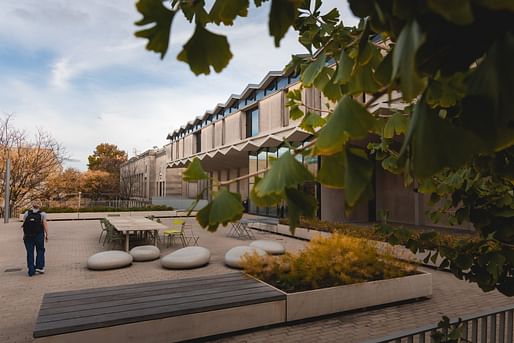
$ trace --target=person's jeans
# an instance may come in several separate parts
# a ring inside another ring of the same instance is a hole
[[[42,232],[33,237],[24,237],[24,243],[26,248],[27,254],[27,263],[29,277],[35,274],[35,269],[44,269],[45,263],[45,258],[44,253],[45,255],[44,238],[44,232]],[[34,266],[34,248],[37,254],[36,257],[36,262]]]

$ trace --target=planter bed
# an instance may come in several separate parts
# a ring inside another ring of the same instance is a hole
[[[421,298],[430,298],[432,294],[432,274],[424,272],[419,272],[418,274],[390,279],[367,282],[291,293],[287,293],[261,280],[260,281],[276,289],[286,295],[286,321],[288,322],[353,310],[361,309],[403,301]]]

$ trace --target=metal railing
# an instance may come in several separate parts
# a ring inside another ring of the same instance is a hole
[[[467,316],[461,318],[462,336],[463,342],[484,343],[513,343],[514,304],[504,307],[484,312],[477,315]],[[438,331],[443,333],[443,330],[436,325],[421,327],[411,330],[403,331],[379,338],[366,341],[365,343],[419,343],[432,342],[432,335]],[[452,320],[450,323],[454,326],[458,324],[458,320]]]

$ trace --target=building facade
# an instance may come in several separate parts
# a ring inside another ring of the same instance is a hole
[[[199,196],[204,199],[210,199],[209,189],[216,186],[217,181],[225,181],[266,169],[270,160],[278,157],[291,147],[297,147],[307,142],[312,136],[298,127],[300,120],[291,120],[287,106],[286,92],[300,89],[299,77],[281,72],[269,72],[259,84],[250,84],[238,95],[231,95],[224,104],[219,105],[167,135],[169,143],[159,151],[147,152],[127,162],[122,169],[139,163],[137,181],[143,182],[138,195],[145,197],[175,197],[192,199]],[[376,221],[379,211],[387,211],[392,222],[416,225],[435,225],[425,213],[428,199],[413,187],[404,187],[402,177],[386,172],[377,161],[374,176],[375,198],[354,208],[349,216],[345,215],[344,190],[329,188],[314,182],[303,185],[304,190],[314,196],[318,203],[318,217],[322,220],[341,222],[365,222]],[[254,178],[240,180],[229,185],[229,191],[240,193],[249,213],[278,217],[284,216],[287,210],[286,204],[265,208],[256,207],[248,198],[254,183]],[[213,185],[207,182],[189,183],[181,181],[181,173],[194,158],[198,158],[206,171],[210,174]],[[331,102],[315,89],[302,89],[303,103],[311,109],[327,110]],[[317,157],[297,156],[315,176],[320,166],[320,161]],[[155,160],[153,169],[146,165]]]

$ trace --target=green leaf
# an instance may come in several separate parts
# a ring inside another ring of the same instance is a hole
[[[196,217],[199,223],[203,228],[207,228],[211,232],[215,231],[220,224],[226,225],[231,222],[241,219],[244,209],[241,200],[241,194],[229,192],[224,186],[215,194],[212,201],[198,212]]]
[[[392,139],[396,135],[400,135],[406,133],[409,125],[409,117],[404,115],[400,112],[397,112],[388,119],[384,127],[383,133],[383,137],[388,139]]]
[[[491,46],[485,58],[471,75],[469,81],[467,97],[463,101],[463,110],[461,116],[465,126],[471,129],[483,138],[483,141],[487,143],[490,150],[498,151],[514,145],[514,103],[513,99],[514,79],[514,65],[511,60],[514,55],[514,34],[507,33],[502,36]]]
[[[315,147],[316,152],[325,155],[330,155],[342,150],[343,146],[349,138],[359,139],[360,138],[365,138],[374,125],[374,120],[371,114],[359,103],[349,96],[345,96],[337,105],[333,113],[329,118],[327,124],[319,131],[317,141]]]
[[[301,77],[302,82],[305,87],[311,87],[318,76],[323,69],[325,65],[326,59],[326,57],[324,53],[323,53],[319,55],[315,61],[310,63],[302,74]]]
[[[194,34],[184,46],[182,50],[177,57],[178,60],[188,63],[192,71],[197,75],[210,73],[210,67],[212,66],[215,71],[219,73],[226,67],[232,56],[228,42],[225,36],[215,34],[207,30],[200,25],[197,25]]]
[[[412,169],[414,176],[422,178],[431,176],[445,167],[456,168],[460,166],[474,155],[484,150],[480,139],[472,132],[464,128],[453,125],[449,120],[443,119],[439,116],[437,110],[429,108],[423,98],[415,105],[413,116],[401,154],[405,153],[407,145],[410,145]]]
[[[205,9],[205,0],[196,0],[194,1],[180,1],[180,8],[187,20],[191,23],[194,18],[197,25],[205,26],[209,21],[209,16]],[[173,0],[177,2],[180,0]]]
[[[309,132],[314,133],[316,128],[323,126],[326,122],[326,120],[318,114],[317,113],[309,112],[304,118],[300,124],[300,127],[305,130]]]
[[[507,10],[514,11],[514,2],[511,0],[477,0],[475,1],[485,7],[489,8],[493,10]]]
[[[301,216],[306,217],[314,217],[317,207],[317,202],[315,198],[298,190],[294,188],[286,188],[285,191],[288,207],[288,216],[290,229],[293,233],[295,227],[298,226]]]
[[[465,82],[465,73],[456,73],[451,77],[446,78],[440,77],[432,80],[427,90],[427,95],[426,100],[428,104],[434,107],[437,106],[448,108],[455,106],[467,93],[467,88]]]
[[[344,178],[345,162],[345,156],[344,151],[342,151],[333,155],[325,156],[321,156],[321,166],[318,172],[317,179],[320,183],[326,186],[334,188],[344,188],[345,182]]]
[[[374,74],[374,78],[379,84],[383,86],[387,85],[391,82],[392,74],[392,58],[393,54],[392,53],[388,53],[383,59],[376,69]]]
[[[368,158],[365,151],[363,149],[353,148],[346,148],[346,166],[344,175],[345,185],[345,189],[344,193],[345,199],[345,203],[352,209],[359,201],[373,196],[372,184],[373,168],[373,163]]]
[[[213,22],[218,25],[222,23],[225,25],[233,25],[234,21],[237,16],[246,17],[248,14],[249,0],[217,0],[216,1],[210,11],[209,15]]]
[[[401,32],[393,51],[393,65],[392,78],[400,77],[400,87],[403,99],[409,101],[413,99],[422,91],[425,86],[425,81],[418,74],[416,64],[416,54],[419,48],[425,40],[424,36],[419,26],[415,20],[413,20],[405,25]]]
[[[285,188],[295,187],[307,181],[311,181],[315,178],[313,176],[304,165],[299,162],[292,156],[290,152],[286,152],[276,160],[273,164],[270,171],[268,171],[264,177],[255,187],[256,196],[261,197],[275,194],[278,195],[283,195]]]
[[[343,84],[347,83],[350,79],[352,72],[354,64],[354,62],[343,49],[341,52],[336,71],[335,78],[333,82],[336,83]]]
[[[281,202],[283,198],[283,194],[271,194],[263,196],[258,196],[255,190],[257,184],[258,186],[259,182],[263,179],[257,176],[255,178],[255,183],[253,188],[251,189],[250,194],[250,199],[256,206],[263,207],[269,207],[269,206],[277,204]]]
[[[209,177],[202,167],[199,159],[195,157],[188,167],[187,168],[182,174],[182,179],[185,181],[196,181],[206,179],[210,178]]]
[[[304,116],[304,112],[300,109],[298,105],[296,105],[290,109],[289,114],[289,115],[292,120],[297,120]]]
[[[347,84],[343,85],[345,92],[350,95],[354,95],[360,93],[373,93],[379,90],[380,86],[373,76],[373,72],[371,64],[368,64],[364,66],[358,66],[353,72],[352,76]]]
[[[138,0],[136,4],[137,10],[143,15],[143,19],[136,22],[135,25],[140,26],[145,26],[149,24],[156,24],[150,28],[138,31],[135,34],[136,37],[149,39],[145,49],[161,54],[161,60],[165,56],[168,48],[170,36],[171,24],[176,13],[176,11],[172,11],[165,7],[162,0]]]
[[[450,1],[444,0],[428,0],[427,3],[428,6],[431,10],[440,15],[447,20],[458,25],[468,25],[473,22],[474,18],[470,2],[469,0],[454,0]]]
[[[293,25],[296,19],[297,15],[297,8],[301,5],[302,1],[298,0],[272,0],[269,18],[269,29],[270,35],[274,37],[275,46],[278,47],[280,46],[280,42],[287,32],[289,27]]]

